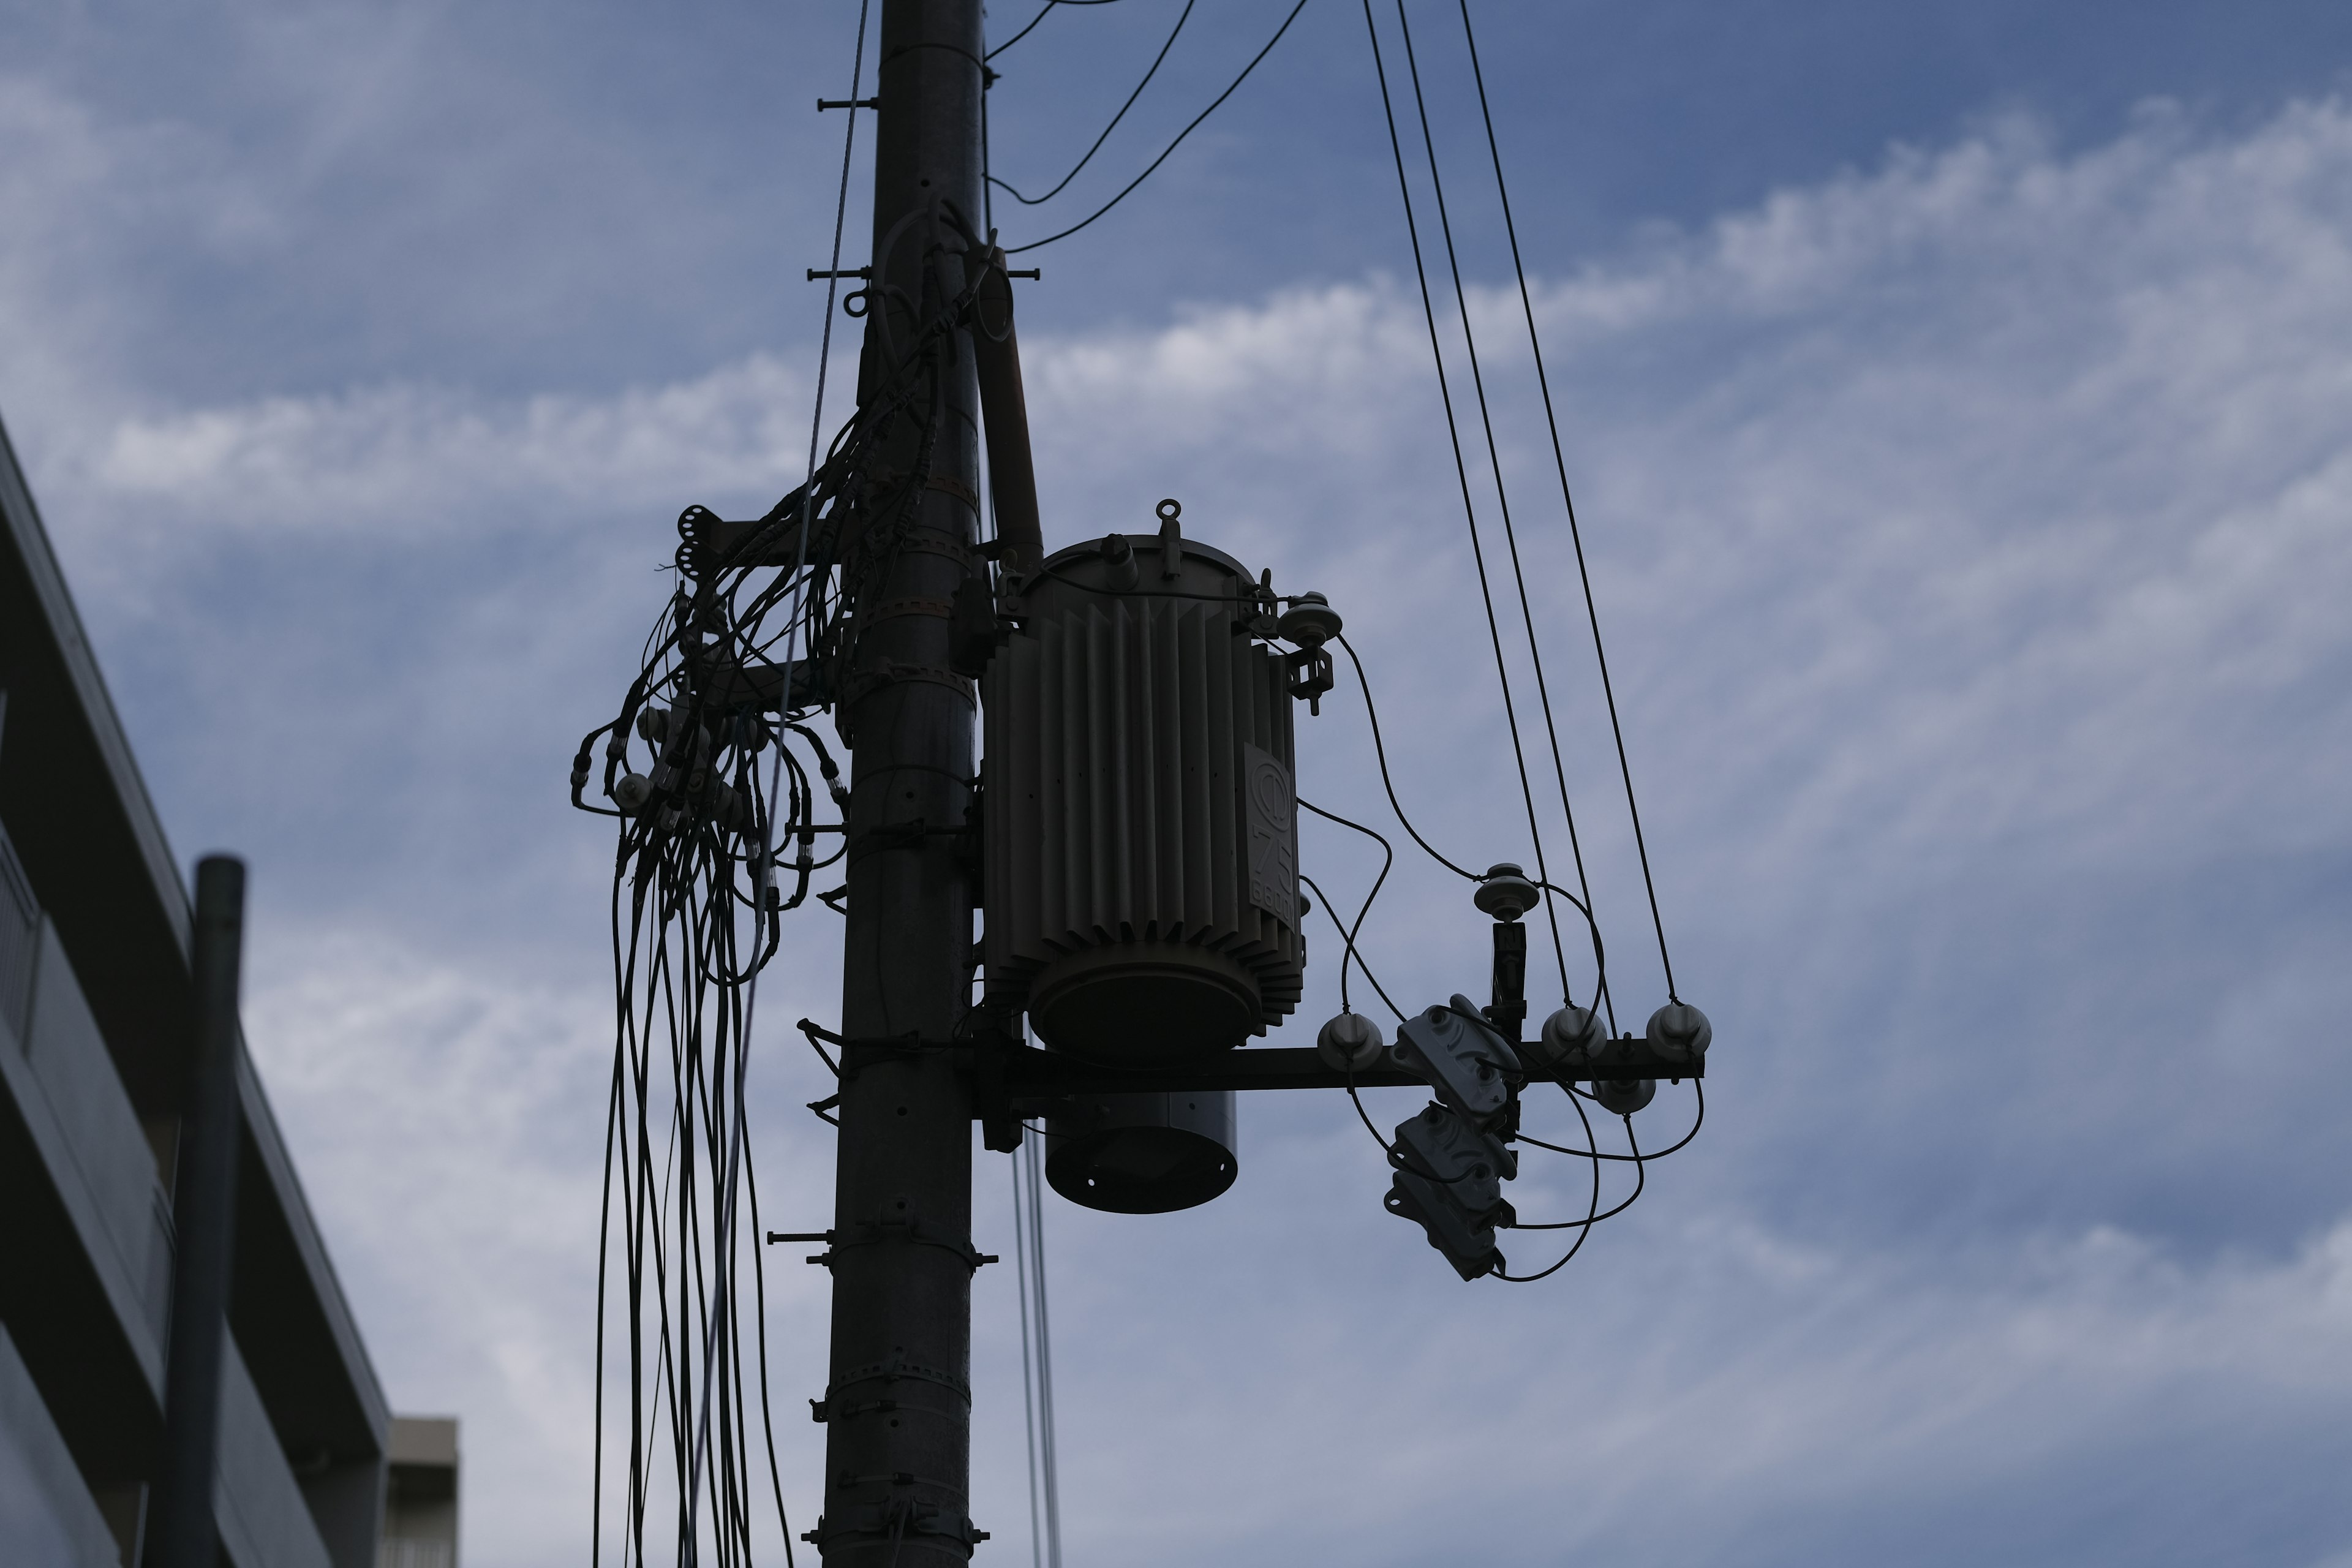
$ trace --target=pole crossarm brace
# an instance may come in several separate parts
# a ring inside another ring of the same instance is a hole
[[[1349,1075],[1332,1068],[1314,1048],[1266,1047],[1229,1050],[1193,1063],[1129,1068],[1097,1065],[1063,1053],[1018,1045],[976,1047],[976,1050],[1000,1052],[1003,1092],[1015,1100],[1124,1093],[1203,1093],[1232,1090],[1426,1087],[1425,1080],[1404,1068],[1384,1063]],[[1669,1060],[1639,1037],[1628,1037],[1611,1042],[1606,1058],[1558,1073],[1528,1062],[1524,1070],[1527,1082],[1630,1081],[1704,1078],[1705,1060]]]

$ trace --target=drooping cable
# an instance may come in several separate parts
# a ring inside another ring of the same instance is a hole
[[[1408,1016],[1391,999],[1356,949],[1353,932],[1340,922],[1337,911],[1320,888],[1302,873],[1299,880],[1312,890],[1318,902],[1333,923],[1345,946],[1349,957],[1365,974],[1367,979],[1381,1000],[1401,1021]]]
[[[1648,1153],[1622,1155],[1559,1146],[1533,1138],[1522,1131],[1516,1136],[1521,1141],[1550,1152],[1604,1162],[1640,1163],[1664,1158],[1688,1145],[1703,1127],[1706,1111],[1703,1079],[1692,1079],[1696,1094],[1696,1110],[1692,1126],[1679,1140],[1664,1148]],[[1563,1083],[1562,1087],[1575,1101],[1595,1098],[1588,1092],[1575,1089],[1572,1084]],[[1576,1107],[1581,1112],[1580,1103]]]
[[[1153,174],[1195,129],[1227,100],[1280,40],[1307,2],[1297,0],[1273,36],[1234,79],[1204,110],[1184,127],[1160,154],[1137,176],[1102,205],[1077,223],[1044,238],[1008,249],[1007,256],[1037,248],[1076,234],[1112,210]]]
[[[1460,10],[1524,315],[1591,633],[1600,676],[1627,799],[1630,817],[1653,919],[1670,1002],[1678,1001],[1657,898],[1635,799],[1622,730],[1607,665],[1595,600],[1568,477],[1555,406],[1549,388],[1492,118],[1466,1],[1460,0]],[[1560,786],[1566,799],[1564,775]]]
[[[982,60],[992,59],[1018,43],[1045,20],[1047,15],[1059,6],[1087,6],[1114,4],[1119,0],[1045,0],[1045,4],[1035,16],[1003,44],[984,51]]]
[[[1598,1213],[1598,1165],[1597,1161],[1592,1167],[1594,1173],[1593,1198],[1594,1211],[1576,1226],[1578,1234],[1570,1247],[1558,1261],[1532,1275],[1514,1276],[1498,1268],[1496,1272],[1496,1278],[1514,1283],[1529,1283],[1538,1281],[1558,1271],[1577,1255],[1599,1219],[1609,1216]],[[1646,1164],[1637,1160],[1635,1166],[1635,1191],[1612,1210],[1611,1214],[1622,1212],[1640,1197],[1645,1184]],[[1622,1117],[1629,1146],[1639,1155],[1638,1144],[1631,1115]],[[1579,1105],[1580,1118],[1585,1114]],[[1591,1134],[1588,1121],[1587,1133]]]
[[[990,185],[1005,190],[1024,205],[1038,205],[1058,195],[1082,171],[1140,96],[1164,61],[1198,1],[1188,0],[1148,70],[1105,128],[1069,172],[1043,195],[1029,197],[1008,183],[986,174],[983,177]]]
[[[1477,873],[1468,870],[1441,853],[1416,829],[1403,811],[1397,795],[1385,754],[1384,742],[1363,664],[1344,634],[1335,638],[1347,654],[1358,676],[1365,700],[1367,715],[1375,746],[1377,765],[1391,808],[1411,839],[1438,864],[1459,876],[1475,882],[1484,879]]]
[[[1316,805],[1301,797],[1297,803],[1310,813],[1372,838],[1383,848],[1383,864],[1353,921],[1341,931],[1346,949],[1340,977],[1341,1011],[1349,1012],[1349,967],[1361,964],[1355,946],[1360,930],[1393,865],[1394,851],[1386,838],[1372,829]],[[1314,894],[1319,901],[1324,896],[1318,888]]]

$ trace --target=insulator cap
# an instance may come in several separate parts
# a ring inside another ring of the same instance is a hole
[[[1124,535],[1114,532],[1105,536],[1099,546],[1099,552],[1106,565],[1109,586],[1116,592],[1127,592],[1136,588],[1139,581],[1139,573],[1131,545]]]
[[[1687,1060],[1704,1057],[1713,1038],[1711,1023],[1698,1008],[1676,1001],[1658,1009],[1649,1019],[1646,1031],[1648,1040],[1660,1055],[1673,1060]]]
[[[1318,592],[1306,592],[1296,596],[1291,605],[1279,618],[1278,629],[1282,637],[1306,648],[1317,648],[1341,632],[1343,625],[1340,616],[1329,606],[1325,595]]]
[[[1348,1072],[1366,1070],[1380,1061],[1385,1051],[1384,1034],[1376,1021],[1366,1016],[1346,1011],[1329,1019],[1318,1032],[1315,1047],[1322,1060],[1335,1070]]]
[[[1602,1108],[1613,1114],[1628,1116],[1646,1107],[1654,1098],[1657,1087],[1655,1079],[1635,1080],[1601,1080],[1593,1085],[1594,1098]]]
[[[625,811],[634,812],[642,807],[651,796],[652,787],[650,781],[642,775],[631,773],[622,776],[612,788],[612,799]]]
[[[1482,879],[1473,900],[1478,909],[1500,921],[1515,921],[1539,901],[1538,890],[1517,863],[1495,863]]]
[[[1594,1011],[1570,1005],[1556,1011],[1544,1021],[1538,1041],[1530,1048],[1540,1063],[1555,1068],[1569,1068],[1586,1065],[1598,1058],[1606,1045],[1606,1029]]]

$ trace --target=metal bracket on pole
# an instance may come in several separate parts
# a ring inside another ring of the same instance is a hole
[[[811,1258],[808,1261],[830,1268],[837,1253],[853,1247],[878,1245],[899,1239],[909,1244],[940,1247],[957,1255],[975,1272],[982,1266],[1002,1261],[997,1255],[979,1253],[967,1237],[943,1232],[936,1226],[927,1226],[919,1215],[859,1221],[857,1236],[846,1237],[832,1230],[818,1237],[830,1243],[827,1252]]]
[[[916,1537],[927,1536],[956,1542],[964,1550],[959,1555],[969,1556],[970,1546],[991,1538],[989,1531],[976,1528],[968,1517],[942,1507],[896,1499],[887,1501],[854,1505],[847,1521],[838,1522],[821,1515],[815,1528],[803,1533],[801,1539],[829,1555],[833,1544],[845,1538],[859,1538],[893,1546]],[[904,1479],[888,1478],[895,1486],[919,1484],[911,1475]]]
[[[1018,1044],[999,1047],[1005,1094],[1013,1100],[1044,1100],[1069,1096],[1129,1093],[1427,1087],[1424,1076],[1395,1065],[1374,1066],[1348,1074],[1331,1067],[1311,1047],[1244,1047],[1204,1058],[1157,1067],[1127,1068],[1091,1063],[1066,1054]],[[1642,1038],[1629,1035],[1603,1044],[1592,1059],[1559,1071],[1524,1058],[1516,1077],[1525,1083],[1704,1079],[1705,1059],[1669,1060]]]

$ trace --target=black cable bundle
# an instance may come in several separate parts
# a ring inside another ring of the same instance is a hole
[[[745,1081],[757,976],[780,950],[783,915],[808,901],[812,875],[846,854],[846,820],[819,822],[817,778],[843,818],[849,799],[836,762],[808,721],[849,688],[859,667],[857,641],[931,478],[953,335],[985,276],[968,235],[936,223],[933,249],[961,242],[971,283],[943,300],[872,286],[849,303],[902,329],[904,347],[803,485],[754,521],[730,523],[698,505],[680,514],[675,592],[615,717],[583,737],[571,774],[573,805],[619,824],[611,901],[617,1031],[607,1131],[605,1265],[616,1220],[622,1258],[618,1281],[600,1270],[598,1509],[602,1509],[603,1336],[610,1285],[626,1294],[631,1426],[624,1561],[644,1562],[647,1510],[673,1495],[678,1510],[677,1561],[693,1563],[707,1543],[725,1568],[751,1561],[752,1502],[740,1258],[750,1247],[752,1307],[765,1296],[758,1247],[739,1224],[742,1206],[758,1230],[756,1193],[746,1152]],[[765,1347],[754,1321],[761,1431],[766,1432]],[[603,739],[602,805],[584,797]],[[672,1474],[657,1479],[654,1454],[666,1446]],[[842,841],[820,858],[814,843],[831,834]],[[910,453],[904,472],[886,459]]]

